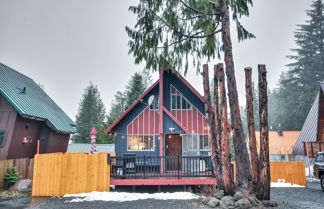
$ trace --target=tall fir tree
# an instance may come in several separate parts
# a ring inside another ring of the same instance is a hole
[[[151,85],[152,81],[151,75],[149,70],[145,69],[140,73],[135,72],[126,86],[126,90],[123,92],[121,91],[117,91],[114,97],[115,97],[111,104],[111,106],[105,125],[106,128],[110,126],[131,104]],[[109,143],[113,143],[114,141],[114,136],[113,136],[108,135],[107,139]]]
[[[293,62],[288,65],[290,69],[285,73],[281,75],[279,82],[279,87],[276,91],[279,104],[279,114],[274,120],[278,125],[280,122],[284,130],[300,130],[304,122],[314,100],[318,89],[319,83],[324,80],[324,13],[323,9],[324,9],[322,0],[317,0],[312,3],[310,10],[307,10],[308,19],[305,24],[299,25],[295,33],[297,48],[292,50],[296,54],[287,57]]]
[[[76,116],[76,129],[77,133],[72,138],[75,143],[90,143],[89,135],[92,127],[96,128],[98,133],[97,138],[97,143],[106,143],[107,136],[104,135],[105,123],[105,108],[100,96],[98,89],[94,84],[90,83],[90,85],[86,88],[81,100],[79,107],[78,113]]]
[[[126,109],[133,104],[134,101],[139,98],[141,94],[145,91],[145,83],[142,74],[136,72],[131,78],[131,79],[127,85],[126,88]]]

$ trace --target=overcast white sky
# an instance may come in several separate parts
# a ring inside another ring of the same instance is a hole
[[[124,29],[126,25],[132,26],[136,18],[128,11],[128,7],[137,1],[134,0],[27,0],[0,0],[0,62],[9,66],[30,77],[44,86],[45,90],[56,103],[74,120],[80,100],[85,88],[90,81],[98,86],[103,101],[108,111],[115,92],[123,89],[132,74],[140,70],[144,67],[135,65],[133,57],[128,54],[128,48],[127,44],[128,38]],[[275,87],[281,71],[288,69],[284,66],[290,61],[284,56],[291,54],[290,49],[295,47],[293,33],[296,28],[296,24],[303,24],[306,18],[305,10],[309,8],[311,0],[254,0],[254,5],[251,9],[251,16],[242,21],[248,30],[256,35],[256,39],[239,43],[234,39],[233,44],[236,73],[239,90],[240,104],[244,106],[244,67],[252,66],[255,77],[257,64],[266,64],[268,71],[268,81],[271,88]],[[201,77],[196,75],[194,69],[185,76],[198,91],[202,93],[202,82]],[[215,60],[210,66],[221,61]],[[155,80],[158,75],[154,75]]]

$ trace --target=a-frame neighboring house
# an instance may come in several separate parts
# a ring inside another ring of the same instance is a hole
[[[167,70],[160,72],[159,79],[138,98],[105,132],[115,135],[115,143],[116,157],[113,161],[115,164],[112,169],[112,181],[117,185],[127,184],[131,185],[144,184],[153,184],[161,185],[165,183],[157,181],[142,182],[136,179],[130,183],[123,178],[132,179],[134,175],[138,178],[146,179],[150,177],[164,177],[168,178],[168,184],[173,184],[170,178],[174,177],[178,180],[176,184],[188,184],[189,177],[196,179],[189,183],[196,184],[200,184],[198,177],[210,178],[214,184],[214,179],[211,170],[207,132],[207,125],[205,117],[204,103],[204,99],[180,74]],[[187,181],[178,181],[180,178],[185,178]],[[122,178],[121,180],[117,181],[118,178]]]
[[[324,151],[324,83],[319,84],[319,91],[311,108],[305,121],[300,134],[294,147],[293,152],[295,160],[305,160],[305,156],[314,157],[316,156],[317,152]]]
[[[41,87],[30,78],[5,65],[0,62],[0,160],[20,158],[33,158],[37,150],[41,153],[66,152],[70,134],[75,133],[74,123],[54,101],[45,93]],[[39,149],[37,149],[37,140],[41,140]]]

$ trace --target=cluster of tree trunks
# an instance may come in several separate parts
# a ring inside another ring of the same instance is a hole
[[[211,150],[212,160],[216,176],[218,189],[223,189],[226,194],[233,194],[235,190],[232,177],[232,170],[230,164],[229,126],[227,114],[227,103],[224,70],[223,64],[220,63],[214,66],[214,109],[211,104],[209,81],[209,73],[207,64],[203,66],[203,78],[206,116],[208,123],[208,133]],[[246,174],[240,174],[237,166],[236,182],[238,187],[242,189],[243,183],[249,185],[245,190],[256,194],[259,199],[270,199],[270,175],[268,129],[267,91],[266,70],[264,65],[259,65],[258,69],[259,75],[259,94],[260,124],[260,159],[258,156],[258,152],[256,140],[253,110],[252,79],[252,68],[245,68],[246,88],[246,97],[247,111],[248,129],[250,156],[247,156],[248,161],[241,167],[247,169],[251,178],[247,178],[247,183],[239,181],[239,177],[246,176]],[[240,150],[248,149],[243,132],[244,141],[240,144],[237,144],[239,140],[234,141],[236,159],[236,164],[238,164],[237,156],[240,156]],[[234,140],[238,135],[235,134],[235,126],[231,126],[234,130]],[[232,122],[234,121],[233,114],[231,114]]]
[[[255,128],[253,110],[252,82],[252,68],[245,68],[246,88],[246,101],[247,109],[248,133],[249,139],[250,157],[252,173],[252,185],[251,190],[256,194],[259,199],[263,199],[267,200],[270,199],[270,174],[269,151],[268,121],[268,112],[267,89],[266,70],[265,65],[259,65],[258,68],[259,99],[259,106],[260,128],[260,157],[258,157],[258,152],[255,133]]]

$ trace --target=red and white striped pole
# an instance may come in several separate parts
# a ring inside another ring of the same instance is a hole
[[[97,132],[95,128],[92,128],[92,129],[90,133],[91,143],[91,147],[89,153],[90,154],[95,154],[97,153],[96,146],[96,136]]]

